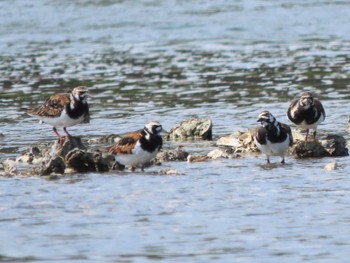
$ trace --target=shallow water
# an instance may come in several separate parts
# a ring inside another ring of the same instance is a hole
[[[90,100],[92,115],[91,124],[70,127],[70,133],[88,138],[139,129],[149,120],[158,119],[167,130],[190,116],[212,117],[214,138],[237,131],[255,127],[257,114],[268,108],[281,122],[286,122],[286,110],[290,102],[304,90],[309,90],[322,100],[327,113],[327,121],[319,126],[319,134],[336,133],[349,138],[347,130],[349,96],[350,4],[346,1],[202,1],[98,1],[90,0],[68,1],[15,1],[5,0],[0,2],[0,130],[4,135],[0,140],[0,159],[13,158],[36,142],[54,140],[55,136],[49,126],[41,125],[25,114],[26,109],[36,105],[50,95],[81,84],[89,87],[93,96]],[[0,243],[0,261],[34,262],[38,261],[111,262],[234,262],[346,262],[350,254],[349,231],[350,216],[348,200],[349,188],[349,157],[300,160],[288,156],[286,165],[264,165],[264,156],[252,155],[240,159],[218,160],[201,163],[167,163],[147,169],[145,174],[129,172],[79,175],[51,181],[40,178],[0,178],[1,214]],[[174,148],[180,145],[193,154],[205,154],[214,147],[214,142],[165,142],[164,148]],[[153,176],[152,172],[175,167],[183,176]],[[338,161],[339,170],[327,172],[322,168],[331,161]]]

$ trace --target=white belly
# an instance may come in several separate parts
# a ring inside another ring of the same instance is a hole
[[[289,134],[284,142],[278,143],[272,143],[269,141],[267,141],[267,144],[263,145],[258,143],[255,138],[254,138],[257,148],[263,153],[269,156],[277,156],[284,157],[289,146]]]
[[[44,117],[40,117],[40,120],[55,127],[68,127],[73,126],[77,124],[82,123],[84,119],[84,116],[82,116],[77,119],[72,119],[67,115],[65,110],[64,110],[59,117],[54,118]]]
[[[154,158],[155,158],[158,152],[158,149],[152,152],[144,151],[141,147],[139,142],[137,142],[137,143],[131,154],[117,155],[115,156],[115,160],[124,165],[129,166],[141,166],[148,162]]]

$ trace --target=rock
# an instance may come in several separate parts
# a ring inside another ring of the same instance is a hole
[[[85,146],[78,137],[74,137],[69,140],[67,140],[61,145],[55,142],[50,146],[48,145],[41,145],[38,147],[32,147],[18,159],[18,162],[32,164],[36,164],[37,166],[26,172],[30,175],[40,175],[45,176],[58,174],[96,172],[105,172],[110,170],[114,162],[114,157],[109,155],[103,156],[101,152],[98,151],[94,152],[88,152]]]
[[[233,148],[235,153],[253,152],[257,152],[258,150],[254,142],[254,137],[257,131],[257,129],[252,129],[254,130],[249,130],[245,132],[236,132],[230,135],[225,136],[218,139],[216,143],[219,146],[229,146]]]
[[[346,147],[347,142],[344,137],[338,135],[330,134],[323,139],[319,141],[314,141],[310,140],[306,142],[304,140],[304,135],[301,134],[299,130],[293,130],[294,144],[289,148],[289,153],[299,158],[322,157],[333,156],[331,157],[348,156],[348,150]],[[248,152],[257,152],[258,150],[255,144],[253,139],[257,129],[256,129],[245,132],[237,132],[233,134],[219,138],[217,141],[217,145],[220,146],[225,145],[223,146],[231,147],[232,151],[226,150],[228,149],[214,151],[209,153],[210,158],[231,158],[236,156],[231,154],[238,154]]]
[[[45,164],[41,167],[41,170],[39,167],[39,172],[40,176],[47,176],[53,174],[63,174],[65,170],[65,165],[63,160],[61,157],[57,157],[53,159],[51,159]]]
[[[184,175],[183,173],[179,173],[176,169],[164,169],[162,170],[161,170],[158,172],[153,173],[153,175],[161,176],[164,175]]]
[[[330,155],[331,156],[338,157],[343,156],[347,156],[349,155],[348,150],[346,147],[347,143],[346,139],[344,137],[337,135],[333,134],[329,134],[324,140],[320,140],[322,145]]]
[[[118,142],[122,137],[121,135],[113,134],[109,134],[111,135],[107,135],[97,138],[92,138],[88,140],[88,143],[91,144],[113,144]]]
[[[230,147],[226,146],[228,147],[221,147],[217,149],[215,149],[208,153],[207,156],[212,159],[229,158],[236,158],[241,157],[240,153],[236,152],[236,150],[234,147]]]
[[[319,142],[315,141],[303,141],[297,140],[292,146],[289,150],[290,154],[295,156],[299,158],[320,157],[327,157],[331,155],[326,151],[326,150]]]
[[[325,165],[324,170],[329,171],[338,169],[338,165],[337,162],[330,162],[332,163],[327,163],[329,164]]]
[[[69,151],[65,158],[65,165],[68,170],[69,171],[81,173],[85,173],[91,171],[96,171],[95,164],[93,160],[93,157],[91,153],[90,154],[78,148],[76,148],[70,151]]]
[[[203,162],[208,160],[210,158],[207,156],[198,156],[188,155],[187,158],[187,162],[191,163],[194,162]]]
[[[183,150],[182,147],[179,147],[173,150],[164,150],[164,149],[159,152],[156,157],[153,161],[151,161],[153,164],[165,162],[174,161],[186,161],[189,154],[189,153]]]
[[[86,149],[85,145],[83,145],[80,138],[78,137],[72,137],[69,139],[66,138],[62,146],[56,140],[52,147],[51,152],[51,156],[54,157],[59,156],[63,158],[71,151],[76,148],[84,150]]]
[[[16,163],[15,161],[10,159],[5,159],[7,160],[3,161],[2,166],[3,164],[4,174],[8,176],[13,176],[17,174],[17,168]]]
[[[167,137],[168,139],[173,140],[211,140],[212,138],[212,121],[209,119],[203,119],[191,118],[181,122],[178,126],[175,127],[170,130],[170,134]]]
[[[302,140],[296,140],[292,147],[290,149],[290,153],[295,156],[299,158],[318,157],[328,157],[330,156],[335,157],[348,156],[348,150],[346,147],[346,141],[344,137],[338,135],[330,134],[325,138],[318,141],[308,141],[306,142]]]

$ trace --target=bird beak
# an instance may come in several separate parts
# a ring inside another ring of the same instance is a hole
[[[168,135],[171,133],[167,131],[162,128],[161,133],[160,131],[160,135]]]
[[[264,119],[260,118],[256,121],[258,122],[262,122],[263,120]]]

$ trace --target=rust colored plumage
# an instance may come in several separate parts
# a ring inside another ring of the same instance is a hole
[[[40,106],[36,108],[32,109],[28,111],[28,114],[41,117],[55,117],[60,116],[61,113],[65,106],[70,103],[69,95],[64,93],[61,93],[53,95],[49,98]]]
[[[118,155],[131,154],[137,142],[141,137],[142,136],[141,132],[132,132],[134,133],[130,133],[118,141],[118,143],[109,148],[109,153],[113,154],[114,155]]]

